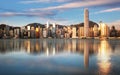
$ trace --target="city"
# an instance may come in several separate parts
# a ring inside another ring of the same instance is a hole
[[[27,38],[25,39],[30,38],[99,38],[97,39],[104,37],[108,38],[111,37],[120,37],[120,30],[116,30],[114,25],[110,28],[107,24],[103,23],[102,22],[101,20],[99,24],[98,24],[91,21],[89,21],[89,12],[87,8],[85,9],[84,10],[84,23],[82,24],[83,23],[76,25],[68,25],[70,26],[61,25],[53,23],[54,24],[49,24],[49,22],[46,23],[48,24],[43,24],[35,23],[29,24],[25,26],[21,27],[12,27],[5,24],[1,24],[0,27],[0,38],[6,39],[15,38]]]
[[[1,0],[0,3],[0,75],[120,75],[120,19],[120,0]]]

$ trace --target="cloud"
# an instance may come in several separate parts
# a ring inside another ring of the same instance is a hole
[[[20,1],[20,3],[26,4],[39,3],[43,3],[56,2],[61,2],[59,3],[63,2],[67,2],[72,1],[74,0],[22,0],[24,1]]]
[[[43,21],[43,22],[47,22],[47,21],[51,23],[51,24],[54,23],[64,25],[70,25],[71,22],[73,22],[73,20],[70,20],[62,18],[46,18],[48,17],[44,18],[40,17],[39,19]]]
[[[95,14],[104,13],[117,11],[120,11],[120,7],[116,7],[118,8],[112,8],[100,11],[95,13]]]
[[[48,12],[44,12],[40,11],[42,12],[6,12],[0,13],[1,18],[2,17],[6,17],[19,16],[33,17],[37,17],[41,19],[39,20],[42,20],[44,22],[48,21],[52,23],[61,24],[61,25],[64,24],[69,24],[67,23],[72,22],[67,20],[68,19],[53,17],[58,13],[47,11]]]
[[[106,24],[113,25],[119,25],[120,27],[120,20],[118,20],[114,21]]]
[[[62,5],[54,6],[47,7],[44,5],[45,8],[35,8],[27,9],[26,11],[26,8],[24,12],[24,10],[22,11],[15,11],[15,12],[12,10],[6,9],[2,9],[8,12],[2,12],[1,11],[0,16],[6,17],[13,16],[23,16],[34,17],[38,17],[46,19],[46,18],[53,22],[61,24],[69,24],[75,21],[70,21],[62,19],[57,19],[53,17],[56,16],[59,12],[60,14],[60,11],[68,9],[80,8],[84,7],[82,8],[90,7],[94,7],[98,6],[99,7],[109,5],[109,7],[112,3],[112,5],[118,3],[120,3],[120,0],[22,0],[21,3],[29,4],[34,3],[47,3],[51,2],[49,3],[54,2],[62,2],[64,3],[59,3]],[[116,11],[120,9],[118,8],[111,8],[113,9],[109,9],[101,11],[99,12],[107,12]]]
[[[47,10],[59,10],[68,9],[77,8],[84,7],[97,6],[102,5],[111,4],[115,3],[120,2],[119,0],[81,0],[83,1],[79,0],[74,1],[76,2],[72,2],[64,4],[58,6],[54,6],[45,8],[34,8],[29,10],[32,11],[37,11],[41,10],[39,11],[44,10],[44,11]]]
[[[38,17],[48,17],[56,15],[56,13],[48,11],[46,12],[6,12],[0,13],[0,16],[4,17],[17,16],[25,16],[32,17],[30,16],[35,17],[33,16]]]
[[[107,23],[111,29],[112,26],[116,26],[114,27],[118,30],[120,30],[120,20],[115,20],[115,21],[108,23]]]

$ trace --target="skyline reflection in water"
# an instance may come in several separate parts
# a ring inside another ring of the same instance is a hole
[[[18,52],[24,52],[26,54],[30,54],[30,56],[38,55],[42,55],[47,57],[51,57],[52,56],[53,58],[56,57],[55,60],[58,63],[62,62],[61,63],[64,65],[68,63],[74,64],[72,68],[76,66],[77,70],[75,71],[72,72],[72,74],[85,74],[102,75],[108,75],[115,72],[112,71],[113,68],[114,70],[113,66],[112,55],[120,55],[118,52],[119,52],[118,48],[119,50],[120,41],[116,40],[103,40],[101,41],[97,40],[79,39],[14,39],[16,40],[12,39],[10,40],[8,39],[4,40],[0,40],[0,56],[5,55],[9,54],[7,53]],[[67,57],[65,54],[67,55],[68,53],[68,57],[70,56],[73,58],[69,58],[68,59],[71,59],[72,62],[69,62],[70,60],[68,62]],[[59,55],[64,57],[65,58],[60,59],[56,56],[60,56]],[[71,70],[66,71],[71,74]],[[75,62],[76,59],[80,59]],[[54,67],[52,72],[54,73]],[[82,70],[80,71],[76,71],[78,70]],[[65,59],[66,58],[66,60],[62,60]],[[48,60],[51,61],[53,60]],[[53,63],[52,66],[54,65]],[[83,69],[81,68],[84,67]],[[15,57],[17,57],[16,55]],[[0,59],[1,61],[1,57]],[[27,58],[26,60],[28,60]],[[58,65],[60,64],[56,64]],[[60,68],[59,70],[61,70]],[[81,63],[78,63],[79,62]],[[80,66],[77,66],[78,65]],[[83,65],[85,66],[82,66]],[[60,72],[61,74],[61,71]],[[64,72],[63,73],[64,75]],[[65,73],[66,75],[66,72]]]
[[[106,40],[102,41],[101,40],[100,45],[98,51],[98,57],[99,63],[98,64],[100,71],[101,74],[107,74],[105,75],[109,74],[110,69],[111,65],[110,59],[112,58],[110,57],[112,52],[111,53],[111,48],[108,42],[109,41],[104,41]]]

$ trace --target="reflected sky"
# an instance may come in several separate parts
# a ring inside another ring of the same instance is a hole
[[[120,40],[103,40],[85,39],[7,39],[3,40],[0,40],[0,74],[45,74],[60,75],[58,74],[67,75],[74,74],[91,75],[89,74],[96,75],[112,75],[119,74],[120,70],[120,65],[119,67],[120,59]]]

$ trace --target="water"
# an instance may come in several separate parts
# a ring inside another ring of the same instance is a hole
[[[11,75],[9,74],[15,75],[19,74],[32,75],[56,75],[120,75],[120,40],[105,40],[99,41],[101,40],[85,39],[9,39],[3,40],[4,39],[0,40],[0,75]]]

